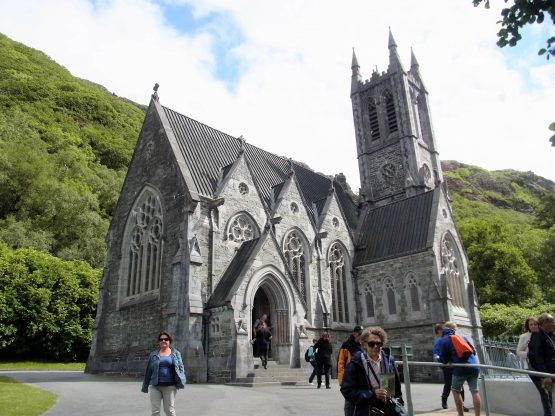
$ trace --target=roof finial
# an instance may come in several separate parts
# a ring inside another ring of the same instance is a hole
[[[288,165],[289,173],[288,171],[289,176],[291,176],[295,173],[294,169],[294,165],[293,160],[294,159],[290,158],[288,160]]]
[[[159,101],[159,97],[157,92],[159,87],[159,84],[157,83],[156,82],[153,88],[154,93],[152,95],[152,99],[156,101]]]
[[[245,145],[246,141],[243,136],[244,135],[240,135],[238,138],[240,146],[239,154],[243,154],[245,150]]]

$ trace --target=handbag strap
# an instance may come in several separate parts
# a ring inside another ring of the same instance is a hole
[[[365,356],[366,360],[366,364],[372,373],[372,374],[375,378],[376,381],[378,385],[378,387],[381,387],[380,380],[373,368],[370,362],[370,361],[369,357]],[[371,379],[370,381],[369,376],[367,372],[368,381],[370,385],[371,386],[372,386]],[[382,358],[383,361],[383,355],[381,358]]]

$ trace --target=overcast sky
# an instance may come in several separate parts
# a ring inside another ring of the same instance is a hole
[[[162,104],[217,129],[235,136],[243,135],[248,142],[271,152],[305,162],[314,170],[329,174],[344,172],[353,189],[358,189],[359,181],[350,96],[351,57],[354,46],[364,79],[369,78],[373,69],[386,71],[388,59],[388,26],[392,31],[406,69],[410,68],[410,48],[414,50],[430,97],[436,140],[442,160],[454,160],[491,169],[529,170],[555,181],[555,148],[550,146],[548,125],[555,120],[555,61],[536,56],[537,51],[553,33],[553,25],[533,26],[525,32],[524,41],[516,48],[498,48],[495,44],[500,10],[474,8],[471,0],[306,1],[300,0],[265,1],[259,0],[96,0],[0,0],[0,31],[15,40],[42,51],[77,76],[103,85],[111,92],[147,105],[154,83],[160,83],[159,96]]]

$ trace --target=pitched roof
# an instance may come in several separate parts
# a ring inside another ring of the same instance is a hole
[[[232,291],[234,284],[238,281],[237,277],[247,262],[260,239],[259,237],[242,243],[223,275],[210,298],[209,305],[211,307],[224,305],[229,300],[228,297]]]
[[[428,238],[435,191],[430,191],[384,206],[367,210],[361,220],[360,235],[357,243],[358,249],[355,255],[354,266],[372,263],[394,257],[418,252],[428,248]]]
[[[199,194],[210,197],[214,195],[218,181],[218,176],[222,168],[231,165],[236,159],[242,145],[242,140],[219,131],[163,106],[161,106],[167,118],[183,157],[187,164],[194,184]],[[267,208],[271,208],[271,188],[282,183],[287,179],[291,166],[289,160],[271,153],[244,142],[245,157],[253,174],[253,178]],[[332,181],[329,177],[311,170],[293,161],[293,168],[303,197],[307,204],[307,209],[313,214],[312,203],[326,197]],[[356,207],[353,201],[347,197],[340,197],[340,202],[345,213],[356,212]],[[352,222],[348,217],[348,221],[351,226]]]

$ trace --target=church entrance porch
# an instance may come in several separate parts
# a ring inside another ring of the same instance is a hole
[[[252,303],[252,310],[251,315],[253,326],[257,324],[262,316],[266,314],[266,324],[269,326],[272,336],[268,353],[268,358],[282,364],[290,364],[291,358],[291,337],[292,329],[290,321],[289,304],[286,294],[284,290],[272,274],[266,274],[262,279],[255,293]],[[256,343],[253,347],[253,356],[257,358]]]

